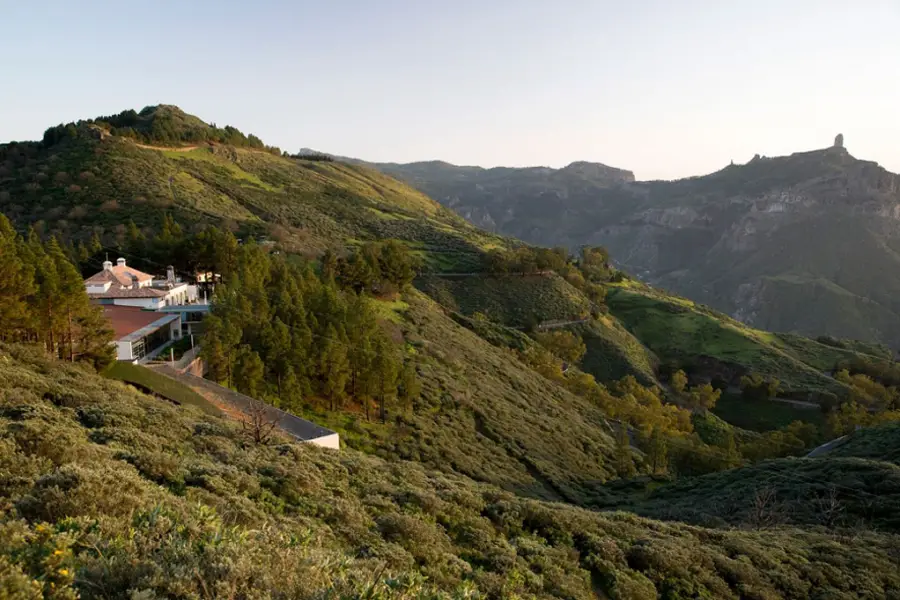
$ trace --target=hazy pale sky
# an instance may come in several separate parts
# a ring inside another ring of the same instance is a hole
[[[575,160],[595,161],[633,170],[639,179],[682,177],[716,170],[730,161],[745,162],[755,153],[771,156],[827,146],[842,131],[849,152],[900,173],[900,1],[896,0],[686,0],[636,1],[568,0],[317,0],[272,0],[84,1],[0,0],[0,140],[38,139],[49,125],[166,102],[220,125],[231,124],[287,151],[305,147],[377,161],[441,160],[487,166],[564,165]]]

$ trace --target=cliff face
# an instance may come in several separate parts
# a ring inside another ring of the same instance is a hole
[[[384,170],[410,182],[477,225],[538,244],[576,247],[583,244],[605,244],[622,267],[649,281],[711,305],[749,323],[763,328],[860,338],[900,344],[900,176],[849,155],[840,136],[830,148],[775,158],[756,157],[745,165],[732,165],[709,175],[674,181],[635,182],[631,172],[588,163],[574,163],[563,169],[467,169],[464,173],[445,163],[410,174],[407,165],[381,166]]]

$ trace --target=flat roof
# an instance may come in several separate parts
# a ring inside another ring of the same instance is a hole
[[[168,314],[145,310],[138,307],[134,307],[111,305],[102,305],[104,315],[111,323],[116,341],[135,341],[181,318],[179,314]]]
[[[161,298],[166,296],[168,292],[149,286],[137,288],[119,288],[111,287],[107,291],[101,292],[88,292],[89,297],[100,299],[148,298]]]
[[[171,305],[160,307],[159,311],[162,312],[172,313],[195,312],[210,312],[211,304],[205,304],[197,303],[193,304]]]

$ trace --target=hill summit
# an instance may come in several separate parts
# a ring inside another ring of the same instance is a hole
[[[508,245],[508,240],[480,231],[420,192],[367,166],[337,162],[322,154],[290,155],[235,127],[211,124],[172,105],[163,104],[49,127],[40,142],[17,142],[0,145],[0,210],[22,229],[33,224],[41,235],[52,234],[65,241],[86,241],[96,235],[108,247],[123,244],[132,221],[132,237],[157,234],[166,214],[192,230],[210,223],[233,231],[240,235],[276,239],[291,251],[317,255],[328,249],[343,249],[349,240],[359,241],[393,238],[411,243],[430,269],[462,269],[477,261],[486,248]]]

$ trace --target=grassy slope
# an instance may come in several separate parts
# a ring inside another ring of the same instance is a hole
[[[456,472],[526,495],[553,500],[590,501],[595,484],[615,476],[612,466],[613,445],[603,413],[596,407],[532,371],[505,348],[495,346],[445,315],[432,300],[413,291],[392,318],[408,342],[407,352],[414,353],[423,390],[412,412],[397,416],[397,421],[386,426],[365,423],[359,416],[314,414],[308,416],[340,431],[348,445],[384,456],[414,460],[438,469]]]
[[[590,313],[590,302],[582,293],[559,276],[525,276],[510,275],[501,277],[461,277],[457,278],[430,276],[417,278],[416,286],[433,298],[444,307],[468,317],[480,313],[492,321],[505,326],[520,327],[528,323],[579,320]],[[583,369],[601,381],[611,381],[630,374],[645,384],[657,384],[655,372],[658,361],[619,321],[610,315],[603,316],[571,329],[583,337],[587,351],[582,363]],[[515,340],[506,340],[506,346],[521,347]]]
[[[468,268],[477,263],[480,251],[509,243],[502,238],[482,232],[416,190],[368,167],[291,159],[256,150],[218,145],[204,145],[189,151],[143,148],[128,140],[111,136],[101,140],[84,137],[68,140],[46,150],[27,143],[3,150],[6,160],[0,164],[0,210],[21,226],[43,220],[43,228],[69,238],[86,237],[99,227],[110,244],[124,233],[122,222],[132,219],[140,226],[159,227],[163,211],[169,211],[183,224],[213,222],[277,237],[294,250],[314,252],[356,241],[394,237],[409,242],[433,269]]]
[[[777,429],[788,425],[795,420],[804,421],[819,426],[824,425],[825,415],[820,409],[801,407],[786,402],[770,401],[760,401],[749,403],[736,393],[725,393],[718,401],[713,411],[716,415],[735,426],[758,432],[762,432]]]
[[[737,366],[736,372],[751,371],[779,378],[787,391],[800,391],[841,393],[843,387],[822,371],[830,370],[838,360],[859,356],[858,348],[880,353],[880,348],[866,345],[842,348],[791,335],[771,333],[753,329],[726,316],[682,298],[670,295],[632,282],[610,288],[608,301],[611,312],[625,324],[632,333],[663,360],[689,366],[697,364],[698,357],[707,357],[720,364]],[[883,357],[866,354],[870,358],[878,359]]]
[[[609,313],[575,329],[583,338],[587,351],[581,362],[581,369],[593,375],[598,381],[605,382],[619,379],[627,375],[632,375],[644,385],[659,385],[656,376],[656,370],[659,362],[657,357],[624,327],[621,322]]]
[[[701,597],[728,598],[888,597],[900,590],[894,539],[870,531],[846,538],[789,527],[765,531],[713,530],[648,520],[623,513],[601,513],[523,499],[462,477],[439,474],[407,461],[387,462],[349,450],[340,453],[293,443],[260,448],[244,442],[234,424],[189,407],[176,407],[65,364],[50,363],[30,351],[6,346],[0,354],[0,462],[6,475],[0,481],[0,590],[33,590],[29,598],[74,587],[84,599],[116,597],[188,597],[321,598],[325,589],[341,598],[438,598],[430,594],[457,590],[461,583],[490,597],[651,598]]]
[[[211,414],[217,414],[221,412],[192,389],[182,384],[143,366],[125,362],[116,361],[104,372],[104,376],[138,386],[142,390],[151,392],[178,404],[195,406]]]
[[[830,454],[823,458],[771,460],[750,466],[693,478],[687,478],[652,489],[646,497],[633,500],[630,508],[646,516],[691,522],[711,526],[753,524],[758,495],[764,491],[775,494],[768,509],[777,523],[826,525],[825,500],[834,492],[838,509],[838,524],[845,526],[865,525],[896,533],[900,531],[900,517],[895,509],[900,501],[900,467],[892,463],[858,458],[845,458]]]
[[[578,320],[590,313],[590,303],[580,292],[556,274],[523,276],[511,275],[498,277],[488,276],[454,277],[424,276],[416,279],[416,286],[448,309],[470,316],[478,311],[493,321],[509,326],[517,326],[555,320]]]
[[[828,453],[827,457],[856,457],[889,462],[900,466],[900,423],[890,423],[877,427],[862,429],[851,434],[847,442],[835,448]]]

